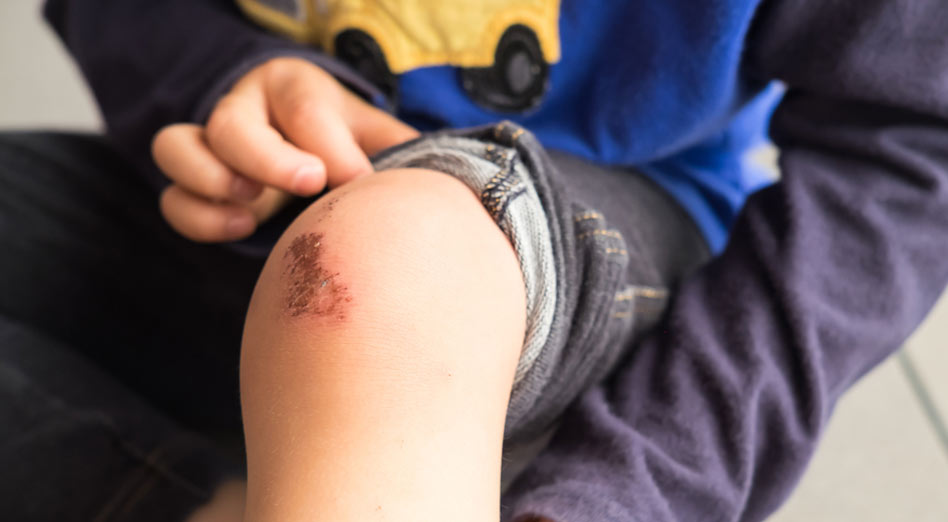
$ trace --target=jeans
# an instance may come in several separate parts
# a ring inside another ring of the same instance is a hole
[[[101,137],[34,133],[0,135],[0,389],[0,510],[6,519],[23,521],[178,520],[207,500],[222,479],[243,474],[237,371],[241,328],[250,293],[267,254],[267,240],[237,245],[198,245],[179,237],[160,219],[156,194]],[[505,431],[504,485],[541,450],[564,408],[585,388],[609,375],[641,334],[657,321],[676,282],[706,259],[708,251],[696,227],[680,207],[648,179],[628,169],[605,169],[564,154],[545,151],[529,133],[509,123],[473,129],[436,133],[385,152],[374,160],[379,168],[410,166],[435,168],[462,178],[480,197],[518,252],[528,296],[528,333],[512,393]],[[263,228],[261,237],[275,237],[307,202],[300,200]]]

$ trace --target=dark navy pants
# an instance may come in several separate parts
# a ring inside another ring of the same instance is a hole
[[[242,473],[238,381],[238,353],[243,314],[263,258],[236,253],[233,249],[190,243],[166,227],[159,214],[156,196],[99,137],[43,134],[0,134],[0,519],[14,521],[181,521],[185,514],[204,501],[224,476]]]

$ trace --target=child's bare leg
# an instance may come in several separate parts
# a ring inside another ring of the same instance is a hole
[[[274,250],[259,281],[247,319],[241,362],[241,388],[248,457],[247,521],[492,520],[498,519],[500,460],[506,406],[525,331],[525,295],[520,269],[511,245],[469,189],[456,179],[429,170],[396,170],[357,180],[318,201],[291,226]]]

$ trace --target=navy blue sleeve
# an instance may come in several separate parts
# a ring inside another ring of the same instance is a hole
[[[44,14],[76,61],[92,89],[105,120],[109,137],[126,157],[157,187],[165,182],[150,158],[150,143],[153,136],[164,125],[177,122],[203,122],[218,98],[239,78],[255,66],[276,56],[296,56],[309,59],[332,74],[358,93],[380,104],[380,93],[356,73],[324,54],[258,28],[242,16],[232,0],[46,0]]]
[[[799,481],[838,398],[856,380],[896,350],[923,319],[948,282],[948,77],[948,4],[942,0],[774,0],[763,4],[747,44],[746,73],[761,79],[782,79],[789,92],[774,116],[771,132],[781,151],[782,182],[751,196],[737,221],[723,253],[683,283],[662,324],[627,359],[609,381],[589,391],[571,407],[551,445],[503,498],[505,519],[528,520],[539,514],[557,522],[761,521],[778,508]]]

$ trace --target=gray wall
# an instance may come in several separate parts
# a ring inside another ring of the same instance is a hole
[[[32,128],[36,127],[55,128],[95,129],[100,127],[100,117],[88,90],[82,82],[79,71],[68,58],[62,46],[40,16],[41,0],[0,0],[0,128]]]

